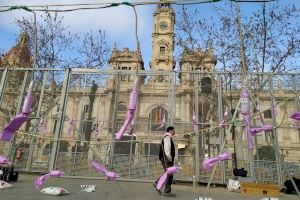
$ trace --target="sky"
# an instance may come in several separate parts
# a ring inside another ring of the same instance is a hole
[[[133,9],[127,6],[119,6],[111,8],[98,10],[87,10],[61,13],[59,14],[64,16],[63,24],[69,27],[70,31],[82,36],[85,33],[91,30],[97,31],[96,30],[100,29],[105,31],[111,44],[116,43],[118,49],[122,49],[127,46],[131,51],[136,48],[135,44],[134,25],[135,21]],[[146,69],[148,68],[149,62],[151,57],[152,45],[153,19],[153,13],[157,5],[149,5],[145,6],[137,6],[138,20],[138,33],[141,44],[141,49]],[[0,48],[5,52],[11,48],[15,44],[20,32],[15,23],[16,20],[23,17],[32,17],[32,14],[22,10],[15,10],[13,11],[0,13]],[[35,5],[81,3],[95,3],[104,2],[104,0],[42,0],[1,0],[0,6],[7,5],[27,5],[25,6]],[[211,3],[195,5],[191,5],[188,7],[198,7],[203,13],[203,17],[208,17],[215,14],[213,7],[222,5],[225,2],[219,2],[217,3]],[[243,3],[241,6],[241,12],[244,13],[250,12],[256,9],[258,4],[256,3]],[[300,5],[300,0],[278,0],[281,4],[292,3],[296,3]],[[109,0],[105,0],[105,2],[121,2],[123,1]],[[182,6],[174,6],[175,10],[179,10]],[[135,0],[134,2],[138,2],[139,0]],[[140,0],[143,2],[146,0]]]

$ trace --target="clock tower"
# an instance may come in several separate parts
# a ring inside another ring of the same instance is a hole
[[[173,70],[175,66],[175,63],[173,55],[174,49],[174,31],[175,15],[173,9],[169,3],[162,3],[158,5],[154,14],[154,30],[152,36],[153,40],[152,41],[152,55],[151,59],[150,66],[152,70]]]

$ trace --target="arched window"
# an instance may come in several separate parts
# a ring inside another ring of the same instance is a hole
[[[159,127],[162,125],[162,121],[165,114],[165,121],[167,122],[168,117],[168,113],[167,112],[164,108],[160,107],[157,107],[151,110],[149,117],[149,130],[152,131],[162,131],[166,129],[166,127]]]
[[[205,78],[201,79],[201,83],[202,93],[208,94],[212,93],[211,80],[211,78],[207,77],[203,77]]]
[[[122,112],[127,111],[127,108],[125,102],[122,102],[122,101],[118,103],[118,112]]]

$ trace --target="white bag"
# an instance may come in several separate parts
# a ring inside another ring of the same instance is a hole
[[[7,189],[13,187],[12,185],[4,181],[1,181],[0,179],[0,189]]]
[[[45,194],[54,195],[58,196],[61,195],[69,194],[69,192],[63,188],[61,187],[47,187],[49,188],[45,188],[40,191],[41,193]]]
[[[280,200],[278,198],[268,197],[260,199],[261,200]]]
[[[240,182],[232,179],[229,179],[227,187],[229,190],[230,191],[234,191],[239,189],[240,187]]]
[[[214,199],[207,197],[200,197],[198,198],[194,199],[196,200],[214,200]]]

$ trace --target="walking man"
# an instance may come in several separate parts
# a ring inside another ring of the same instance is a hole
[[[165,172],[167,168],[170,167],[174,166],[175,154],[175,145],[173,139],[172,139],[175,135],[175,131],[174,127],[170,126],[169,126],[166,131],[163,137],[160,147],[159,156],[159,158],[161,161]],[[171,191],[171,186],[173,179],[173,175],[169,175],[165,186],[164,193],[170,193]],[[154,186],[157,191],[157,192],[161,193],[162,192],[156,189],[156,185],[159,179],[157,179],[154,184]]]

